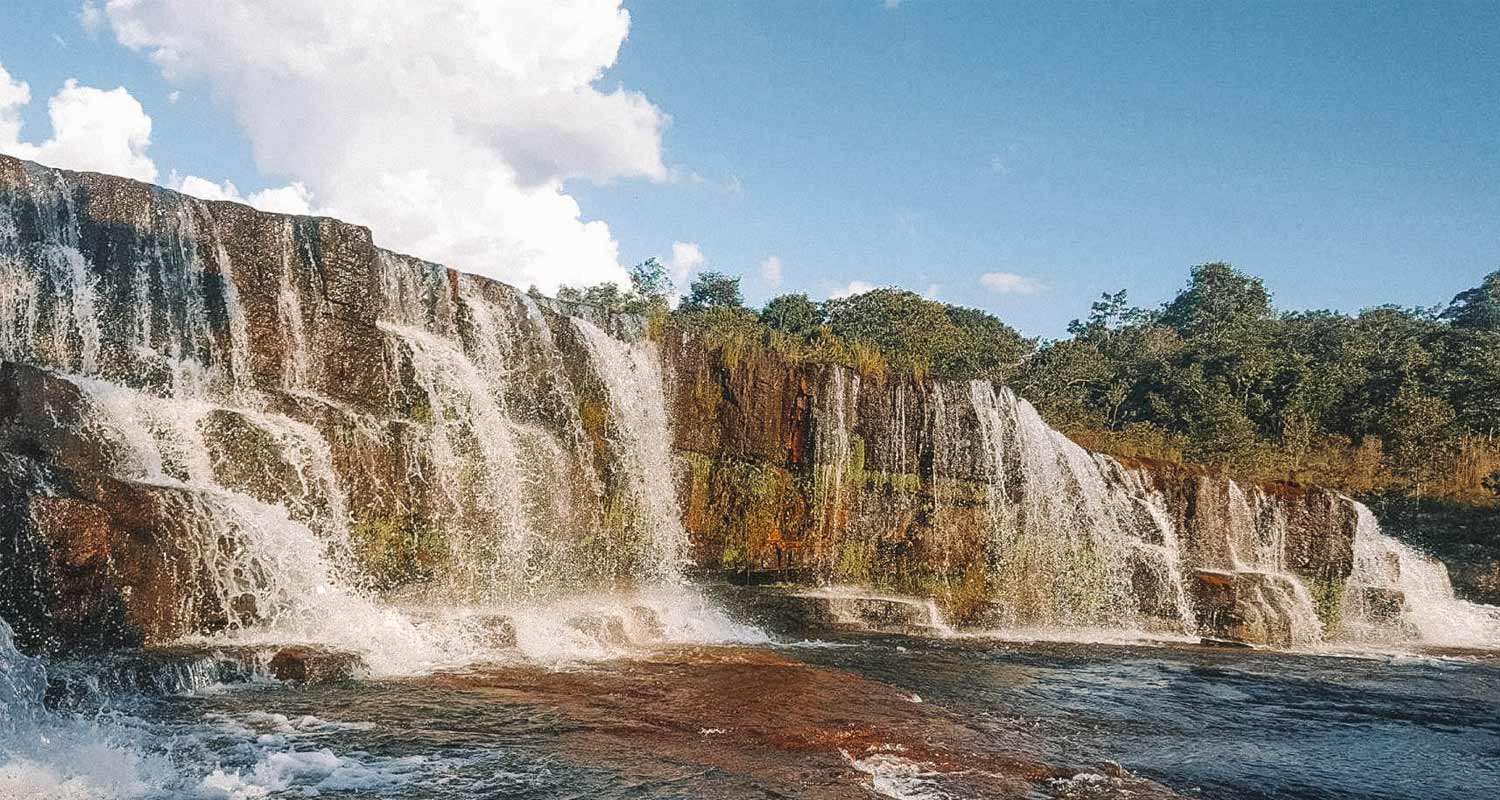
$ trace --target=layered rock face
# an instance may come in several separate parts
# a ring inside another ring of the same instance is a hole
[[[1420,577],[1421,597],[1442,599],[1445,584],[1417,554],[1397,550],[1357,503],[1318,488],[1246,485],[1178,466],[1122,462],[1085,451],[1045,425],[1028,404],[989,382],[917,382],[751,353],[732,358],[677,331],[649,341],[627,320],[590,319],[507,286],[379,249],[366,229],[333,220],[262,213],[238,204],[201,201],[121,178],[63,172],[0,156],[0,613],[32,650],[166,643],[185,634],[263,625],[312,642],[382,621],[383,595],[394,591],[450,603],[523,603],[564,592],[675,583],[688,563],[708,571],[878,585],[940,598],[952,621],[981,626],[1081,626],[1161,630],[1291,645],[1336,635],[1425,636],[1407,589]]]
[[[1247,485],[1184,466],[1122,461],[1085,451],[1045,425],[1028,404],[989,382],[937,382],[862,375],[827,364],[788,365],[772,354],[739,354],[732,360],[678,333],[667,338],[677,443],[684,460],[680,490],[697,563],[753,574],[791,572],[837,581],[883,584],[952,598],[950,611],[975,624],[1141,627],[1281,644],[1316,641],[1334,621],[1330,609],[1352,569],[1358,504],[1331,491],[1285,484]],[[1319,619],[1316,593],[1327,607]]]
[[[643,435],[621,408],[661,405],[659,375],[621,374],[618,365],[657,360],[648,344],[631,345],[512,288],[378,249],[366,229],[332,220],[265,214],[239,204],[204,202],[144,184],[106,176],[63,172],[0,156],[0,445],[6,464],[0,508],[7,525],[0,555],[0,608],[28,646],[53,648],[167,641],[187,632],[315,617],[317,597],[413,586],[454,598],[516,599],[570,586],[649,582],[677,575],[682,527],[639,478],[653,463],[668,463],[666,437]]]

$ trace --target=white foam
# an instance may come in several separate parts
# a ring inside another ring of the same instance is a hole
[[[324,792],[372,792],[392,789],[411,783],[420,777],[427,762],[424,757],[378,758],[362,754],[341,756],[326,748],[317,750],[273,752],[265,754],[247,771],[217,769],[201,780],[199,788],[201,796],[218,800],[251,800],[293,790],[304,796],[315,796]]]
[[[1347,638],[1379,642],[1413,638],[1425,645],[1488,649],[1500,647],[1500,608],[1467,602],[1456,598],[1445,565],[1383,532],[1372,512],[1362,504],[1356,504],[1358,520],[1354,541],[1354,565],[1348,580],[1344,605],[1344,634]],[[1394,621],[1371,613],[1358,592],[1363,586],[1399,592],[1401,612]]]
[[[896,752],[881,750],[858,757],[853,756],[847,751],[840,750],[847,762],[858,771],[870,777],[871,788],[877,793],[894,800],[952,800],[953,796],[941,788],[935,780],[941,775],[931,764],[915,761],[897,754],[899,747]]]
[[[690,587],[681,585],[647,587],[634,592],[587,593],[536,603],[479,607],[408,608],[410,614],[427,634],[441,641],[456,656],[445,666],[456,667],[482,662],[523,660],[532,663],[559,666],[639,654],[660,646],[696,644],[768,644],[771,639],[757,628],[735,621]],[[514,646],[496,646],[492,627],[497,624],[507,625],[514,634]]]

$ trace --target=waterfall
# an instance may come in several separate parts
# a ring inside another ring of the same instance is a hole
[[[819,539],[825,549],[818,555],[825,569],[841,576],[859,573],[866,558],[847,534],[848,522],[848,496],[860,488],[852,485],[853,437],[852,429],[858,406],[860,379],[858,374],[842,368],[828,369],[823,393],[815,407],[815,463],[813,499],[816,508]]]
[[[1456,598],[1445,565],[1382,532],[1374,514],[1362,504],[1357,504],[1358,520],[1354,543],[1354,564],[1343,596],[1343,634],[1350,639],[1385,641],[1413,640],[1429,645],[1464,647],[1492,647],[1500,642],[1500,609],[1476,605]]]
[[[687,539],[675,493],[671,456],[671,434],[667,416],[660,357],[655,345],[645,339],[629,343],[613,338],[589,321],[576,318],[572,322],[586,344],[595,370],[604,384],[609,396],[613,429],[627,487],[631,536],[646,542],[645,560],[635,566],[634,577],[648,581],[678,581],[687,556]]]
[[[682,586],[690,546],[676,492],[667,380],[655,341],[624,340],[514,289],[375,247],[369,232],[329,220],[282,217],[125,183],[103,192],[90,178],[22,164],[23,180],[0,197],[0,359],[38,368],[49,382],[22,424],[34,438],[5,456],[62,479],[27,489],[42,505],[141,522],[178,595],[129,608],[153,619],[152,644],[191,635],[238,643],[314,642],[360,652],[375,673],[400,673],[494,654],[500,616],[524,653],[598,652],[612,625],[674,641],[738,638]],[[1309,644],[1334,637],[1464,645],[1500,639],[1489,611],[1455,600],[1443,567],[1381,533],[1367,509],[1329,494],[1163,472],[1088,452],[1045,424],[1032,405],[988,381],[912,383],[808,365],[783,418],[789,435],[754,454],[796,451],[787,491],[798,493],[786,527],[826,579],[882,580],[949,591],[1002,626],[1095,628],[1210,635],[1218,620],[1278,643]],[[1343,528],[1332,529],[1357,506],[1353,575],[1341,581]]]
[[[687,546],[673,490],[670,438],[658,352],[650,342],[624,343],[581,321],[569,327],[586,363],[575,373],[551,328],[556,318],[513,289],[373,248],[355,227],[269,215],[151,189],[117,202],[138,228],[107,250],[85,243],[117,234],[94,219],[87,192],[65,173],[25,164],[26,183],[0,206],[0,359],[37,366],[78,391],[74,417],[54,415],[52,436],[82,438],[100,453],[94,461],[61,468],[100,471],[134,492],[182,594],[152,607],[157,634],[253,645],[308,641],[358,653],[375,674],[400,674],[496,654],[495,620],[505,616],[523,654],[600,653],[591,614],[636,622],[645,640],[694,641],[752,636],[678,588]],[[360,548],[407,546],[418,535],[445,548],[431,574],[415,573],[399,607],[371,590]],[[599,453],[580,416],[578,378],[604,386],[611,445]],[[621,487],[618,506],[605,507],[602,461]]]
[[[117,446],[117,474],[162,489],[160,516],[178,525],[189,548],[180,567],[200,576],[208,586],[210,603],[235,642],[314,641],[364,653],[373,671],[398,674],[444,658],[406,618],[351,588],[348,573],[348,520],[342,493],[323,440],[311,428],[277,416],[246,411],[233,417],[263,434],[296,475],[297,485],[278,484],[268,492],[274,499],[261,499],[221,484],[222,467],[204,433],[210,419],[227,409],[195,398],[160,398],[92,379],[73,378],[90,402],[86,422],[96,436]],[[205,620],[189,619],[178,625],[187,633]],[[227,460],[245,455],[220,451]]]
[[[1164,609],[1176,618],[1167,622],[1180,630],[1187,627],[1175,535],[1162,514],[1156,513],[1143,491],[1105,472],[1114,466],[1111,460],[1089,453],[1046,425],[1029,403],[1015,397],[1009,389],[996,390],[990,382],[981,380],[970,383],[970,401],[977,416],[987,469],[990,527],[987,555],[1001,611],[1014,623],[1049,626],[1137,627],[1145,624],[1147,611]]]
[[[28,269],[33,281],[6,281],[6,302],[0,322],[9,333],[5,358],[60,368],[60,376],[77,387],[85,404],[78,424],[91,438],[109,445],[113,476],[157,489],[155,515],[175,527],[183,549],[175,566],[206,585],[206,602],[196,617],[181,607],[168,628],[190,633],[210,616],[243,641],[272,638],[324,642],[367,653],[372,669],[397,672],[430,658],[430,645],[404,619],[349,587],[349,511],[327,442],[313,427],[268,410],[268,398],[249,382],[249,335],[222,229],[205,203],[175,196],[161,220],[170,235],[157,237],[113,302],[130,306],[115,313],[99,299],[98,273],[80,251],[81,222],[61,173],[49,173],[37,206],[60,209],[55,222],[40,226],[41,241],[23,246],[13,235],[1,242],[0,257],[8,272]],[[119,317],[132,324],[103,338],[107,319]],[[101,361],[107,349],[117,363],[108,368]],[[379,632],[378,646],[372,646],[370,632]]]
[[[485,376],[456,341],[414,328],[383,322],[380,328],[401,345],[401,351],[426,402],[428,449],[438,489],[447,501],[446,515],[456,523],[480,529],[452,538],[460,567],[457,575],[471,593],[514,586],[519,578],[505,573],[524,565],[523,560],[503,555],[523,556],[532,539],[531,523],[523,509],[521,486],[525,484],[514,428]]]

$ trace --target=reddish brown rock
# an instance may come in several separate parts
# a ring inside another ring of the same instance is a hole
[[[275,679],[285,682],[306,684],[334,682],[353,679],[362,668],[362,661],[354,654],[310,646],[293,645],[280,648],[268,662],[268,670]]]
[[[1190,585],[1199,633],[1207,637],[1245,643],[1286,647],[1297,642],[1298,609],[1294,600],[1295,588],[1285,576],[1260,573],[1197,570],[1192,575]]]

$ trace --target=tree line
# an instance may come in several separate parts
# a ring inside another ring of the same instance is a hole
[[[1103,294],[1085,317],[1070,324],[1068,338],[1052,341],[1028,339],[989,312],[942,303],[893,287],[817,303],[803,294],[781,294],[757,310],[745,307],[738,278],[713,271],[697,274],[676,309],[668,309],[672,288],[664,267],[654,259],[634,268],[629,290],[612,284],[560,291],[558,299],[638,314],[709,337],[730,353],[769,347],[790,358],[840,361],[865,371],[895,371],[923,378],[990,378],[1008,382],[1055,426],[1092,448],[1121,455],[1220,465],[1239,474],[1322,484],[1358,493],[1394,491],[1474,502],[1500,500],[1500,270],[1439,308],[1380,306],[1356,313],[1277,310],[1262,281],[1222,262],[1193,266],[1186,286],[1159,308],[1135,307],[1123,291]]]

